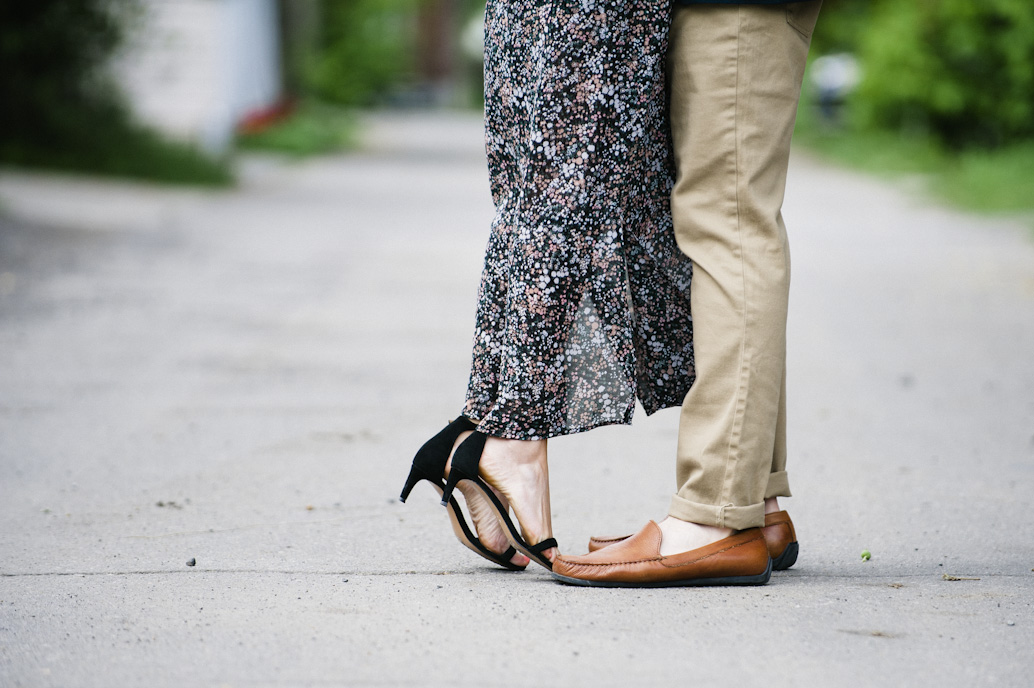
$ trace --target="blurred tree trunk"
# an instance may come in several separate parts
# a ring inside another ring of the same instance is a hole
[[[419,7],[417,19],[418,25],[417,66],[419,79],[430,87],[433,93],[433,98],[441,103],[452,98],[457,85],[458,71],[457,49],[459,30],[459,10],[457,0],[424,0]]]
[[[279,0],[279,7],[283,85],[283,92],[290,98],[298,97],[305,92],[307,85],[307,73],[315,61],[318,48],[320,12],[320,0]]]

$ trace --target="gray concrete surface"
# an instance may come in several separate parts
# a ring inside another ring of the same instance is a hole
[[[398,685],[1029,686],[1034,660],[1034,242],[1026,226],[942,210],[908,189],[794,157],[786,206],[794,253],[790,356],[791,477],[797,497],[786,501],[801,536],[801,560],[765,587],[747,589],[589,590],[557,586],[540,568],[516,575],[495,570],[456,543],[433,491],[422,484],[405,506],[396,501],[414,448],[459,410],[464,390],[477,282],[491,211],[477,118],[441,115],[380,118],[363,153],[293,163],[250,157],[240,189],[227,192],[178,191],[131,184],[4,172],[0,182],[0,686],[393,686]],[[663,514],[671,488],[676,410],[551,443],[555,532],[566,552],[582,552],[589,534],[627,531]]]

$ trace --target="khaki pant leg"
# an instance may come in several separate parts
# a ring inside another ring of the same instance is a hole
[[[792,497],[789,486],[788,475],[786,469],[787,458],[786,441],[786,369],[784,360],[783,375],[776,424],[775,440],[770,470],[767,481],[766,490],[764,495],[765,499],[776,497]]]
[[[785,470],[785,334],[790,271],[789,249],[781,212],[790,144],[810,37],[820,1],[774,6],[695,5],[675,11],[670,41],[671,117],[678,174],[671,201],[678,246],[695,262],[691,293],[697,378],[682,406],[677,459],[677,491],[668,513],[683,520],[740,529],[764,524],[764,497],[789,493]]]

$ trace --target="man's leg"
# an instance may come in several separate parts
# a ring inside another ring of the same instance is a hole
[[[810,36],[820,5],[818,0],[777,6],[699,5],[676,10],[670,41],[671,117],[678,172],[671,202],[678,245],[695,262],[691,301],[693,315],[697,379],[684,402],[680,423],[677,469],[678,493],[673,497],[669,515],[684,521],[723,528],[741,529],[764,525],[764,498],[789,495],[785,469],[785,334],[790,268],[789,250],[781,210],[790,144]]]
[[[635,535],[584,556],[559,556],[553,563],[554,578],[576,585],[631,587],[666,585],[757,585],[767,583],[774,562],[762,530],[765,498],[770,492],[785,493],[785,425],[785,335],[790,257],[780,211],[791,137],[807,49],[819,1],[781,6],[698,5],[676,12],[670,42],[672,96],[671,117],[679,173],[671,201],[678,245],[694,262],[692,300],[697,379],[685,401],[681,417],[677,471],[679,486],[666,520],[649,523]]]

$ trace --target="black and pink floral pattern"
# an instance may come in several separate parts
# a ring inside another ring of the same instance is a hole
[[[671,0],[489,0],[486,15],[485,84],[487,149],[495,211],[479,294],[471,373],[464,415],[480,420],[481,432],[514,439],[538,439],[583,431],[608,423],[630,423],[637,395],[648,413],[681,403],[694,379],[691,313],[688,305],[692,266],[675,244],[669,205],[673,176],[664,73]]]

